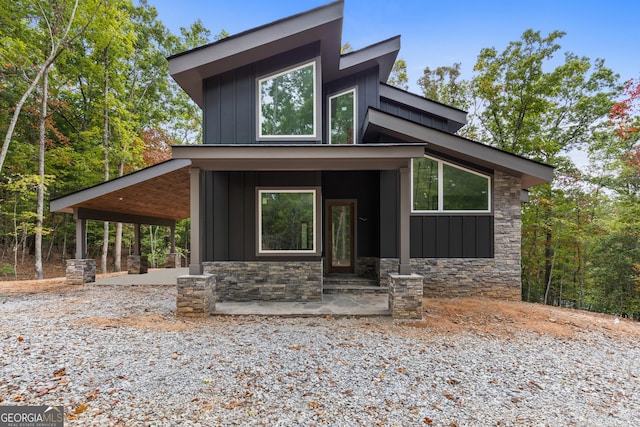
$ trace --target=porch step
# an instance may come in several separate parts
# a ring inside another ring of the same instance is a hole
[[[377,285],[373,286],[361,285],[332,284],[331,284],[323,284],[323,294],[384,294],[388,293],[388,287],[385,286],[383,287]]]
[[[324,277],[323,284],[323,294],[342,294],[346,293],[357,294],[383,294],[388,293],[388,288],[379,286],[377,279],[372,279],[346,274],[332,274]]]

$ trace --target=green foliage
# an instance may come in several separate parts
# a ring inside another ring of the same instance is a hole
[[[409,90],[407,68],[406,61],[403,59],[397,59],[395,62],[388,80],[387,83],[400,89],[405,90]]]
[[[461,73],[460,71],[461,63],[454,63],[453,66],[439,66],[433,70],[429,67],[425,67],[423,75],[418,81],[418,85],[422,88],[424,97],[448,105],[465,110],[469,108],[469,82],[460,79]]]

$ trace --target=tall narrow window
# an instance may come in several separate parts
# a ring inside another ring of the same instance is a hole
[[[316,232],[317,222],[316,189],[291,189],[279,190],[258,190],[258,254],[284,254],[288,253],[313,254],[317,252]]]
[[[316,137],[316,61],[280,73],[258,80],[259,116],[259,134],[260,138],[279,137],[289,138],[296,137]]]
[[[329,97],[329,108],[330,122],[329,141],[330,144],[354,144],[356,140],[355,123],[356,125],[356,89],[352,89],[333,96]]]
[[[490,212],[490,177],[446,162],[424,156],[426,157],[413,159],[412,164],[412,212]]]

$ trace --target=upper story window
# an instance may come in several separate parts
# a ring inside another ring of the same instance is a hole
[[[318,139],[317,131],[318,127],[317,109],[317,79],[316,60],[263,78],[258,79],[258,134],[260,139]]]
[[[420,213],[427,212],[490,212],[490,191],[491,185],[489,176],[454,165],[444,161],[425,156],[425,157],[412,160],[412,211]]]
[[[354,144],[356,140],[356,134],[355,129],[357,108],[356,110],[356,90],[354,88],[329,97],[329,144]]]

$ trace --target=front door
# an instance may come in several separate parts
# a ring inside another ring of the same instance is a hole
[[[328,273],[354,273],[355,255],[355,201],[351,200],[330,200],[326,202],[327,213],[328,269]]]

